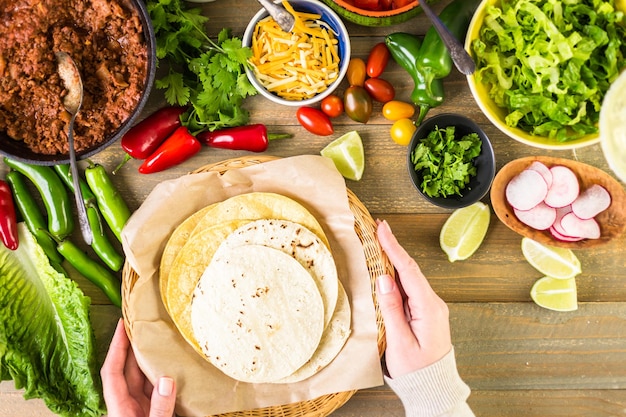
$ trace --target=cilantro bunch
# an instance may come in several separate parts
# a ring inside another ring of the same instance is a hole
[[[185,115],[184,124],[193,132],[242,125],[248,122],[249,114],[242,106],[245,98],[256,94],[256,90],[250,83],[245,74],[245,69],[252,54],[251,49],[243,46],[241,39],[231,36],[230,30],[226,28],[221,30],[216,40],[212,40],[203,30],[208,18],[202,15],[199,8],[187,8],[182,0],[147,0],[147,7],[155,32],[158,63],[165,62],[169,65],[168,74],[155,82],[156,88],[165,90],[166,101],[172,105],[189,106],[190,110]]]
[[[455,126],[449,126],[441,129],[436,126],[415,148],[410,156],[415,170],[423,178],[419,188],[427,195],[431,197],[446,197],[455,195],[462,196],[462,192],[470,181],[478,172],[473,162],[481,151],[482,143],[477,133],[470,133],[458,139],[455,138]]]

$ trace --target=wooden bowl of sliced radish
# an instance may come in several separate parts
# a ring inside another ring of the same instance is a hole
[[[515,232],[544,244],[575,249],[594,247],[608,242],[621,235],[626,227],[626,193],[621,184],[605,172],[595,167],[572,160],[560,158],[534,156],[514,160],[505,165],[495,177],[490,193],[492,206],[499,219]]]

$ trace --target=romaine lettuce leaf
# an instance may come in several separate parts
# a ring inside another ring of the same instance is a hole
[[[624,14],[616,9],[614,0],[502,0],[496,5],[488,6],[478,38],[473,41],[472,48],[477,60],[476,80],[490,86],[490,96],[498,106],[508,110],[505,120],[508,126],[517,127],[536,135],[555,138],[562,141],[597,132],[597,123],[603,98],[611,83],[626,65],[626,29],[624,25]]]
[[[84,295],[75,282],[53,268],[45,254],[24,224],[20,223],[18,227],[20,244],[17,250],[11,251],[0,245],[0,380],[13,379],[16,387],[25,389],[24,398],[42,398],[50,410],[62,416],[101,416],[105,411],[101,395],[101,386],[96,364],[95,341],[89,315],[90,299]]]

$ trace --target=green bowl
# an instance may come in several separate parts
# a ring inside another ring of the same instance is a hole
[[[343,18],[351,22],[362,26],[377,27],[389,26],[405,22],[421,13],[422,10],[417,1],[398,9],[386,11],[374,11],[359,9],[349,4],[343,0],[323,0],[327,5]],[[430,4],[437,0],[428,0]]]

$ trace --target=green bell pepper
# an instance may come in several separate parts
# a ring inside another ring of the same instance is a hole
[[[419,107],[419,114],[416,123],[417,125],[421,124],[429,109],[438,106],[443,102],[444,97],[443,80],[434,78],[430,84],[426,82],[425,74],[415,65],[422,43],[421,39],[415,35],[403,32],[390,33],[385,38],[385,42],[393,59],[411,76],[414,82],[414,88],[411,94],[411,99],[414,104]]]
[[[448,50],[435,28],[431,27],[426,33],[414,65],[418,67],[425,77],[427,85],[430,85],[434,79],[443,78],[449,75],[452,69],[453,63]],[[463,42],[473,15],[481,0],[455,0],[445,7],[439,15],[439,18],[456,38]]]

